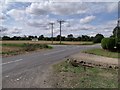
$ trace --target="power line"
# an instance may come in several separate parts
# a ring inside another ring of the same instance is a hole
[[[53,27],[55,23],[51,23],[53,22],[49,23],[51,26],[51,35],[52,45],[53,43]]]
[[[60,26],[60,45],[61,43],[61,31],[62,23],[66,22],[63,20],[56,20],[59,22]]]

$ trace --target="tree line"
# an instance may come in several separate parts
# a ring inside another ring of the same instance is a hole
[[[66,36],[68,37],[62,36],[61,39],[63,41],[94,41],[95,43],[99,43],[100,42],[102,38],[103,38],[105,37],[101,34],[97,34],[95,37],[86,35],[78,36],[79,37],[74,37],[74,35],[73,34],[69,34],[69,35]],[[44,35],[39,35],[41,36],[22,36],[24,37],[18,36],[12,36],[14,37],[4,36],[3,35],[2,40],[31,40],[35,38],[37,38],[39,40],[51,41],[52,39],[52,37],[44,37]],[[55,36],[57,37],[53,37],[54,42],[55,41],[59,41],[60,39],[60,35]]]

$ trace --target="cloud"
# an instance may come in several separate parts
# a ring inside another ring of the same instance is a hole
[[[13,9],[9,11],[8,10],[7,15],[8,15],[16,20],[23,20],[24,18],[24,14],[25,14],[24,10]]]
[[[0,26],[0,32],[4,32],[9,30],[5,27],[1,26]]]
[[[31,22],[27,22],[28,25],[34,27],[40,28],[41,27],[46,27],[45,24],[41,23],[43,22],[31,21],[33,22],[29,21]]]
[[[10,30],[9,29],[9,33],[14,34],[20,34],[22,30],[22,28],[14,27]]]
[[[107,5],[107,10],[109,13],[114,12],[118,10],[118,3],[110,3],[108,4]]]
[[[80,23],[84,24],[89,23],[95,19],[95,16],[87,16],[87,17],[80,19]]]
[[[5,20],[7,17],[5,14],[1,13],[0,14],[0,20]]]
[[[1,26],[0,27],[0,32],[1,36],[12,35],[19,35],[22,31],[23,29],[18,27],[8,28],[4,26],[5,27]]]
[[[45,3],[33,3],[28,7],[26,8],[26,12],[31,14],[40,15],[47,14],[47,10],[49,10],[49,7],[47,6],[48,4],[48,2],[43,2]]]
[[[40,3],[33,3],[28,7],[26,8],[26,12],[27,12],[31,14],[39,15],[43,15],[49,13],[55,14],[58,15],[65,15],[80,14],[85,13],[87,10],[86,6],[80,3],[68,3],[70,4],[66,3],[58,3],[46,2],[42,2]]]

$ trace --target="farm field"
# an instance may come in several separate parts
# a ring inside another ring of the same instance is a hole
[[[62,43],[60,44],[67,45],[93,45],[93,42],[87,41],[62,41]],[[51,41],[2,41],[3,44],[10,43],[30,43],[43,44],[51,44]],[[55,45],[60,43],[58,42],[60,41],[54,41],[53,44],[55,44]]]

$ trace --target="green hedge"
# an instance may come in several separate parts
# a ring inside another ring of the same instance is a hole
[[[101,42],[101,45],[103,49],[112,50],[114,50],[115,44],[115,39],[113,38],[103,38]]]

